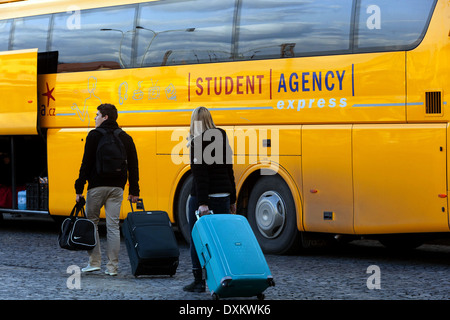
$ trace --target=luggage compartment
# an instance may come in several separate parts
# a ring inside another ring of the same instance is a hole
[[[0,136],[0,212],[15,213],[29,213],[48,214],[48,188],[47,165],[47,151],[45,137],[45,133],[39,135],[31,136],[26,135],[22,136]]]

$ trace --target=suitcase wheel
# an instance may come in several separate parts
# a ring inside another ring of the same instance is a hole
[[[260,300],[264,300],[265,299],[265,295],[262,293],[261,293],[257,295],[257,299]]]
[[[232,278],[228,276],[229,277],[224,277],[221,281],[221,286],[223,287],[227,287],[229,286],[231,281],[232,281]]]
[[[219,296],[215,293],[212,293],[212,299],[217,301],[218,299],[219,301]]]

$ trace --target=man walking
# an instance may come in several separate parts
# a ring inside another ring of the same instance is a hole
[[[120,244],[120,237],[119,220],[124,188],[128,177],[129,183],[129,194],[128,199],[135,203],[139,196],[139,182],[138,159],[135,145],[132,138],[124,131],[120,129],[116,121],[118,116],[116,107],[111,104],[101,104],[97,109],[95,124],[96,129],[90,131],[86,139],[85,148],[78,178],[75,183],[76,201],[78,202],[83,195],[84,185],[88,181],[86,200],[86,212],[87,218],[93,221],[98,226],[100,210],[104,205],[106,217],[107,237],[107,256],[108,260],[105,273],[112,276],[118,275],[118,259]],[[101,251],[97,227],[97,247],[89,251],[89,265],[82,269],[83,273],[100,270],[101,262]]]

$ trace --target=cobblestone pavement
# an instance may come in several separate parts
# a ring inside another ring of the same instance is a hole
[[[450,245],[427,244],[414,251],[399,255],[390,253],[376,242],[370,241],[359,241],[330,252],[312,253],[304,255],[286,256],[265,255],[277,286],[266,289],[266,300],[450,300]],[[190,283],[192,279],[188,246],[180,239],[180,263],[176,275],[172,277],[164,276],[134,277],[131,273],[125,245],[122,240],[119,276],[113,277],[104,274],[104,265],[102,271],[80,275],[79,288],[69,289],[77,285],[73,277],[76,273],[77,268],[83,268],[87,263],[87,252],[61,250],[57,243],[57,224],[42,219],[29,221],[5,220],[0,226],[0,300],[42,300],[185,300],[211,300],[209,293],[189,293],[182,290],[183,286]],[[102,251],[106,246],[104,232],[101,236]]]

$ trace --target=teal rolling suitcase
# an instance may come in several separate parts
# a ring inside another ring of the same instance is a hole
[[[202,266],[206,271],[206,282],[213,298],[217,299],[227,297],[247,297],[256,296],[260,299],[264,299],[264,291],[270,286],[274,286],[274,281],[262,251],[252,230],[246,218],[240,215],[224,214],[212,214],[201,217],[195,224],[192,233],[195,248]]]

